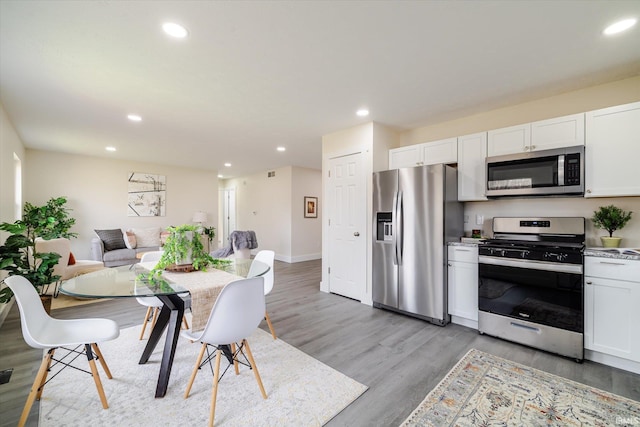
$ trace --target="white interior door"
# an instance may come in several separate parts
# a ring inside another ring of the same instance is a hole
[[[330,198],[328,205],[329,217],[328,221],[329,233],[329,292],[360,300],[364,297],[366,290],[366,204],[365,183],[362,167],[362,152],[351,155],[329,159],[328,193]]]
[[[229,235],[232,231],[236,230],[236,199],[235,188],[229,188],[224,190],[224,194],[223,198],[224,202],[223,223],[223,245],[226,246],[229,241]]]

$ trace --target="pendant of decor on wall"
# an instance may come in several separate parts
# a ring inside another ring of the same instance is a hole
[[[128,179],[128,216],[165,216],[166,188],[166,176],[146,173],[134,172],[130,172]]]

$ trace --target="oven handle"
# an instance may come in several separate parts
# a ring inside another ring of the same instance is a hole
[[[582,265],[571,264],[553,263],[531,260],[521,260],[505,258],[497,258],[480,255],[478,258],[480,264],[484,264],[500,266],[512,267],[530,269],[556,272],[580,274],[584,273]]]

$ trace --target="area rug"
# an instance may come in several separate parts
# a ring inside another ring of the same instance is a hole
[[[122,329],[119,339],[101,344],[102,353],[113,375],[113,379],[107,379],[98,363],[98,368],[110,408],[103,410],[91,376],[68,368],[45,387],[40,406],[40,426],[175,426],[182,425],[193,426],[204,425],[208,421],[213,373],[208,367],[201,369],[195,380],[189,398],[184,399],[183,395],[201,345],[180,338],[175,356],[167,393],[163,398],[153,398],[160,365],[162,345],[158,345],[149,362],[143,366],[137,363],[146,342],[138,340],[140,327]],[[237,377],[231,368],[220,381],[216,407],[215,426],[322,426],[367,390],[365,386],[298,350],[280,339],[273,340],[270,334],[259,329],[248,339],[268,397],[263,400],[252,372],[243,365]],[[224,357],[220,368],[227,366]]]
[[[403,423],[401,427],[418,426],[609,426],[640,425],[640,403],[588,386],[472,349],[464,356]]]

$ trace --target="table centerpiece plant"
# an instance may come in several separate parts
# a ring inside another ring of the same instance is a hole
[[[600,238],[604,247],[619,247],[622,237],[614,237],[613,234],[616,230],[622,229],[628,222],[631,219],[632,213],[631,211],[626,211],[614,205],[609,205],[607,206],[602,206],[594,212],[592,219],[595,227],[606,230],[609,234],[609,237],[604,236]]]

